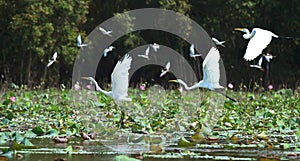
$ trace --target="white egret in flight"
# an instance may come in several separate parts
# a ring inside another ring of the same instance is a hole
[[[55,52],[52,57],[52,59],[50,59],[48,65],[47,63],[47,67],[50,67],[55,61],[56,63],[57,56],[57,52]]]
[[[104,49],[103,55],[105,56],[103,57],[106,57],[108,52],[112,51],[112,50],[116,48],[113,46],[109,46],[108,48]]]
[[[207,55],[204,60],[202,65],[203,71],[203,80],[189,87],[184,81],[180,79],[174,80],[169,80],[169,82],[175,82],[181,84],[187,90],[191,90],[199,88],[206,88],[217,92],[223,95],[227,98],[235,102],[237,101],[229,97],[225,94],[219,91],[218,89],[223,89],[224,87],[219,84],[220,78],[220,71],[219,66],[220,54],[218,50],[214,47],[212,47]]]
[[[180,79],[175,80],[171,80],[168,82],[176,82],[182,84],[186,90],[191,90],[196,89],[200,87],[205,88],[207,88],[211,90],[219,89],[224,87],[219,84],[220,77],[220,73],[219,64],[220,56],[219,52],[216,48],[212,47],[207,55],[204,60],[202,65],[203,71],[203,80],[202,80],[194,85],[189,87],[187,85],[184,81]]]
[[[270,55],[272,54],[267,53],[267,54],[262,55],[264,56],[266,61],[270,62],[272,59],[276,57],[277,56]]]
[[[82,41],[80,33],[77,37],[77,46],[83,48],[81,47],[88,46],[87,44],[83,44]]]
[[[131,98],[126,97],[128,96],[127,91],[128,93],[129,77],[129,72],[128,72],[130,68],[132,59],[128,54],[126,54],[122,61],[118,61],[111,75],[112,87],[112,91],[106,91],[100,88],[100,87],[96,81],[93,77],[82,77],[82,79],[84,79],[92,81],[96,87],[96,90],[101,92],[110,97],[114,99],[117,104],[119,104],[123,101],[131,101]]]
[[[153,49],[156,53],[160,47],[159,44],[155,43],[154,44],[150,44],[150,45]]]
[[[99,27],[99,30],[103,33],[101,34],[106,35],[112,37],[111,33],[113,32],[111,31],[103,29],[105,28]]]
[[[217,39],[213,37],[212,36],[212,40],[213,40],[215,44],[220,46],[225,47],[224,43],[226,42],[224,41],[220,41]]]
[[[272,40],[272,37],[278,38],[278,35],[275,34],[267,30],[262,29],[258,28],[253,28],[250,34],[249,30],[246,28],[235,28],[234,30],[245,32],[245,34],[243,34],[243,38],[246,39],[250,39],[244,57],[245,60],[248,61],[255,59],[256,57],[262,53],[262,52]]]
[[[194,44],[191,44],[190,49],[190,56],[191,58],[195,58],[199,56],[201,56],[201,54],[195,54]]]
[[[168,62],[165,67],[165,69],[163,69],[160,75],[160,77],[164,76],[168,71],[169,73],[170,66],[170,62]]]
[[[259,60],[257,65],[255,65],[251,64],[250,67],[255,68],[257,68],[263,71],[263,69],[261,65],[262,65],[263,57],[263,55]]]
[[[149,55],[150,47],[149,45],[145,51],[145,54],[141,55],[138,55],[138,57],[140,57],[150,60]]]

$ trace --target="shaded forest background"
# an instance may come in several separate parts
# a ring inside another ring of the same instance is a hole
[[[300,83],[300,31],[300,0],[294,0],[198,0],[115,0],[47,0],[43,1],[35,0],[0,0],[1,11],[0,28],[0,64],[1,84],[7,83],[25,84],[31,87],[35,85],[56,86],[62,84],[71,85],[73,64],[79,49],[76,45],[76,37],[80,33],[84,39],[94,28],[107,19],[119,13],[133,9],[146,8],[163,8],[182,13],[196,21],[212,36],[226,41],[226,48],[220,48],[221,55],[226,69],[227,81],[236,85],[243,84],[251,86],[255,83],[262,85],[263,72],[249,68],[249,64],[254,62],[245,62],[243,58],[248,41],[243,39],[241,32],[233,31],[234,27],[246,27],[250,29],[257,27],[267,29],[281,36],[291,36],[295,39],[273,39],[271,43],[266,50],[277,57],[271,63],[270,83],[277,88],[287,87],[296,89]],[[183,40],[171,34],[159,31],[146,30],[127,34],[114,43],[114,46],[122,46],[111,52],[109,59],[98,64],[106,69],[99,68],[97,77],[100,82],[109,82],[111,73],[117,60],[128,51],[138,46],[156,42],[170,47],[187,57],[189,50],[189,44]],[[137,74],[145,80],[150,80],[160,74],[161,67],[149,66],[141,69]],[[45,67],[55,51],[59,52],[58,62],[49,68]],[[195,67],[197,71],[201,71],[201,64]],[[170,73],[165,79],[172,77]]]

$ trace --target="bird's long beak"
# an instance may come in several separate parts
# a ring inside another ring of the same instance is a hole
[[[176,80],[169,80],[169,82],[173,82],[178,83],[178,81]]]
[[[88,80],[88,77],[81,77],[81,79],[85,79]]]
[[[241,31],[245,28],[234,28],[234,30]]]

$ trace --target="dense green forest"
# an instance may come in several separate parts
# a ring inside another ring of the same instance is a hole
[[[248,40],[243,40],[241,32],[234,31],[234,27],[246,27],[250,29],[257,27],[267,29],[281,36],[294,37],[290,39],[273,39],[266,50],[277,57],[271,62],[270,81],[276,88],[288,87],[295,88],[299,86],[300,81],[300,35],[299,31],[300,23],[300,0],[294,0],[190,0],[105,0],[47,0],[43,1],[35,0],[0,0],[1,11],[0,28],[0,62],[1,85],[5,82],[9,83],[24,84],[31,86],[42,84],[48,86],[57,86],[61,84],[71,85],[72,69],[79,49],[76,45],[76,38],[79,33],[85,38],[94,28],[107,19],[119,13],[130,10],[142,8],[162,8],[179,12],[191,18],[203,27],[210,35],[226,41],[226,47],[219,49],[226,69],[227,81],[237,85],[241,84],[250,85],[255,82],[260,86],[262,82],[263,72],[249,68],[250,62],[246,62],[243,57]],[[159,36],[158,43],[168,46],[182,54],[188,54],[189,44],[176,36],[160,31],[146,30],[127,34],[113,43],[120,47],[111,52],[115,59],[99,63],[107,68],[97,70],[100,74],[98,79],[103,81],[109,79],[111,70],[118,59],[118,55],[122,55],[136,47],[157,41]],[[50,68],[45,67],[55,50],[59,53],[58,62]],[[138,72],[147,72],[147,76],[151,77],[152,72],[157,73],[161,68],[146,67]]]

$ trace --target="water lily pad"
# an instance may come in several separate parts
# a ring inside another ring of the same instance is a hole
[[[44,134],[44,130],[39,126],[38,126],[34,128],[33,127],[32,132],[38,135],[43,135]]]
[[[123,155],[118,155],[120,156],[116,156],[114,159],[114,161],[141,161],[141,160],[133,158]]]
[[[54,136],[58,136],[59,135],[59,131],[56,129],[51,129],[49,130],[44,134],[51,137]]]

